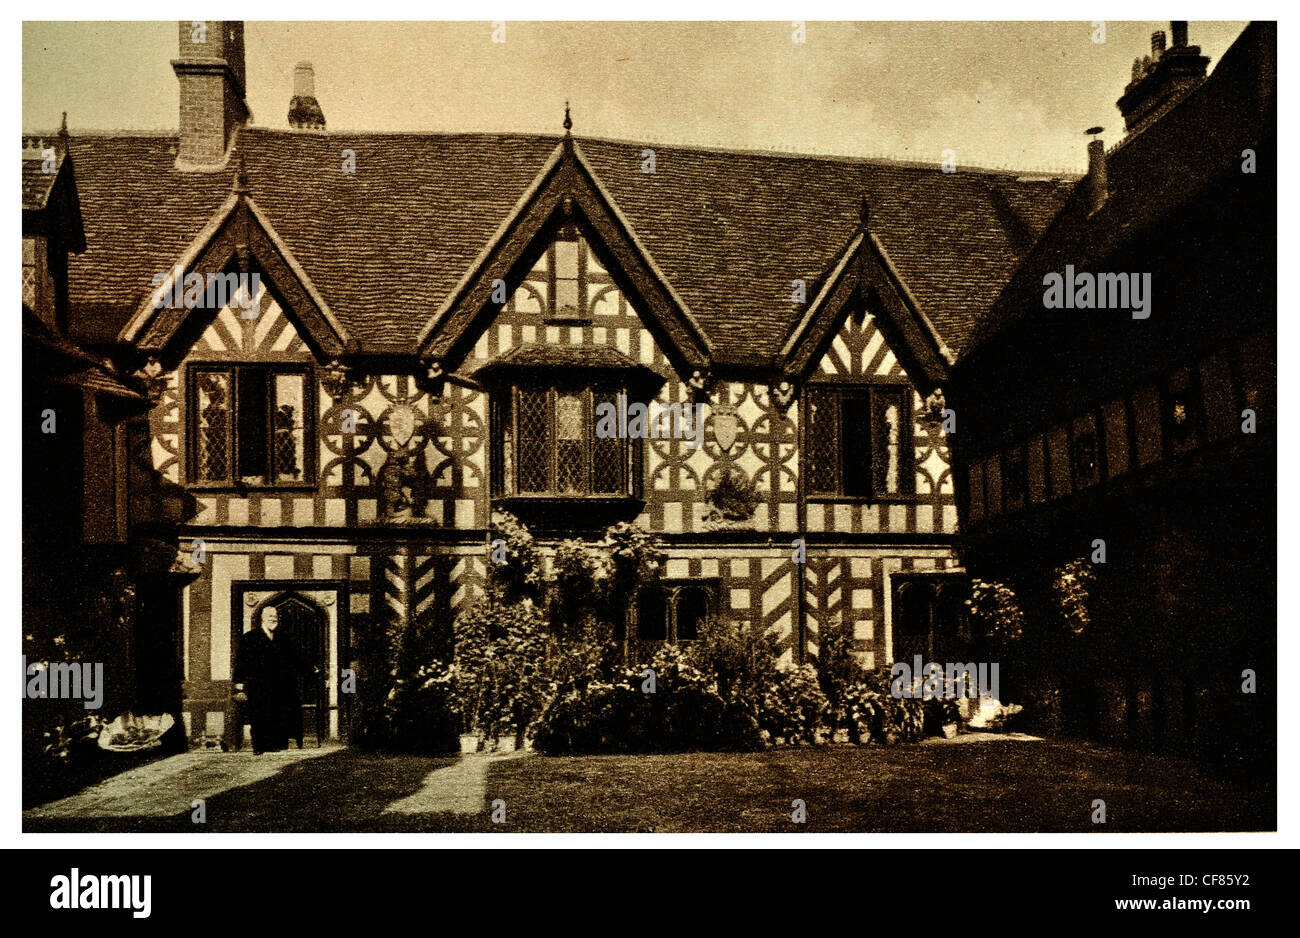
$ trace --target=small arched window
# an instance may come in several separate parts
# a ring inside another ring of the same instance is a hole
[[[693,641],[698,638],[716,607],[717,587],[715,581],[668,581],[643,589],[638,605],[637,640],[644,642],[664,642],[675,644]]]

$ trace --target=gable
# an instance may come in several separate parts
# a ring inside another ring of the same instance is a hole
[[[417,352],[438,370],[452,370],[459,366],[482,323],[499,309],[501,284],[516,285],[533,266],[541,248],[559,232],[575,229],[598,250],[603,268],[624,293],[634,297],[644,323],[657,333],[659,346],[674,359],[679,370],[708,372],[713,351],[702,329],[594,175],[573,140],[567,136],[459,284],[426,325],[417,340]]]
[[[183,252],[164,271],[154,272],[153,287],[119,335],[119,341],[130,343],[140,350],[157,354],[176,347],[178,337],[191,336],[205,313],[223,303],[226,296],[235,293],[234,285],[227,286],[227,278],[238,277],[241,290],[255,277],[274,286],[280,305],[301,325],[301,337],[324,359],[355,351],[357,347],[269,220],[243,188],[246,180],[238,175],[235,190]]]
[[[176,173],[173,135],[87,135],[70,141],[90,250],[70,260],[70,320],[78,336],[112,342],[147,290],[151,273],[169,267],[229,196],[240,158],[247,164],[250,191],[340,320],[368,355],[412,354],[432,313],[442,309],[509,218],[534,196],[538,173],[564,141],[559,135],[386,133],[313,135],[246,126],[240,131],[229,165],[209,173]],[[617,227],[633,230],[642,255],[650,257],[714,347],[712,360],[732,364],[770,363],[801,313],[788,303],[792,279],[815,282],[829,271],[856,230],[859,204],[865,195],[873,204],[873,229],[951,349],[961,351],[964,337],[1007,279],[1019,255],[997,207],[1004,201],[1036,237],[1064,199],[1070,181],[972,170],[946,175],[935,167],[827,157],[654,146],[656,172],[643,172],[645,143],[585,138],[573,147],[599,182],[600,198],[617,207]],[[345,147],[356,151],[356,173],[341,171],[339,153]]]
[[[938,532],[955,530],[955,513],[950,503],[953,492],[950,442],[939,424],[928,418],[926,400],[894,352],[877,316],[861,307],[844,317],[809,377],[809,385],[825,385],[836,382],[859,384],[884,383],[909,385],[912,436],[915,474],[913,496],[919,504],[928,505],[924,513]]]
[[[878,326],[875,317],[869,312],[862,310],[845,317],[844,322],[818,363],[812,380],[823,379],[858,381],[869,381],[873,379],[907,379],[907,375]]]
[[[552,239],[495,316],[482,325],[466,357],[465,369],[471,371],[512,351],[532,346],[606,348],[615,350],[632,361],[668,375],[673,366],[654,335],[597,254],[588,238],[579,234],[577,242]],[[564,267],[576,261],[577,280],[570,292]],[[576,298],[579,305],[572,309],[566,301]]]
[[[883,246],[868,227],[868,205],[864,202],[859,232],[842,253],[836,266],[819,285],[801,320],[791,332],[782,351],[780,366],[792,383],[813,375],[824,352],[840,340],[841,368],[868,368],[868,362],[851,363],[852,354],[865,354],[866,347],[850,349],[847,344],[856,335],[836,335],[846,322],[870,316],[891,356],[897,356],[916,386],[927,393],[945,381],[953,356],[899,273]]]
[[[190,359],[251,361],[310,360],[311,352],[301,335],[270,290],[262,283],[259,288],[250,309],[246,311],[228,303],[209,322],[190,348],[186,357]]]

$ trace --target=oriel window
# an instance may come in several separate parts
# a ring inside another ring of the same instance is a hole
[[[498,495],[576,496],[634,495],[637,480],[634,473],[639,442],[623,436],[600,437],[596,434],[597,410],[605,403],[616,411],[622,389],[613,387],[543,386],[512,386],[494,398],[494,434],[495,462],[494,485]]]

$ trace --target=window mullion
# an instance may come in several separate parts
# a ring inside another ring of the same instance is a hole
[[[509,416],[512,428],[512,444],[514,448],[511,463],[511,474],[515,477],[511,479],[506,479],[504,484],[508,487],[508,494],[518,494],[520,490],[518,478],[519,474],[519,464],[521,449],[519,425],[519,417],[520,398],[519,389],[516,385],[512,385],[510,391],[511,412]]]
[[[519,387],[510,385],[510,412],[506,417],[510,424],[510,435],[511,443],[515,450],[511,456],[510,474],[506,472],[506,466],[502,466],[502,473],[500,473],[500,484],[507,495],[519,495]],[[499,459],[506,460],[506,447],[502,446]]]
[[[584,415],[585,421],[583,439],[584,463],[584,494],[592,494],[594,490],[594,397],[592,389],[589,387],[584,389],[583,397]]]
[[[548,489],[551,493],[559,493],[558,450],[558,412],[558,389],[550,386],[547,390],[548,409],[547,414],[546,430],[548,461],[549,466]]]
[[[276,456],[275,439],[275,421],[277,409],[275,398],[275,386],[273,370],[269,368],[259,368],[265,389],[265,411],[266,417],[264,447],[267,454],[266,473],[264,480],[265,485],[277,485],[279,473]]]
[[[233,485],[240,479],[239,467],[240,442],[239,438],[241,386],[242,370],[233,365],[230,369],[230,414],[228,435],[230,442],[229,455],[227,461],[228,481]]]

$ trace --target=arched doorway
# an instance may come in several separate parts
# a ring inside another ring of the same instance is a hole
[[[285,631],[283,635],[307,669],[298,676],[298,694],[302,709],[302,722],[299,732],[307,736],[314,736],[318,746],[326,734],[326,719],[328,712],[325,678],[328,668],[328,651],[327,620],[323,610],[297,594],[290,594],[272,601],[279,614],[280,629]]]
[[[289,736],[301,745],[304,739],[313,740],[318,747],[328,736],[330,706],[327,679],[330,670],[329,651],[329,620],[324,610],[309,599],[294,592],[284,592],[266,599],[254,608],[251,619],[254,628],[259,627],[263,609],[274,608],[279,615],[275,642],[285,642],[301,665],[299,672],[294,676],[296,696],[300,703],[301,717]]]
[[[897,574],[892,579],[892,596],[893,660],[913,664],[914,657],[919,655],[923,663],[965,662],[971,650],[971,640],[965,603],[970,591],[969,581],[964,574],[935,573]]]

